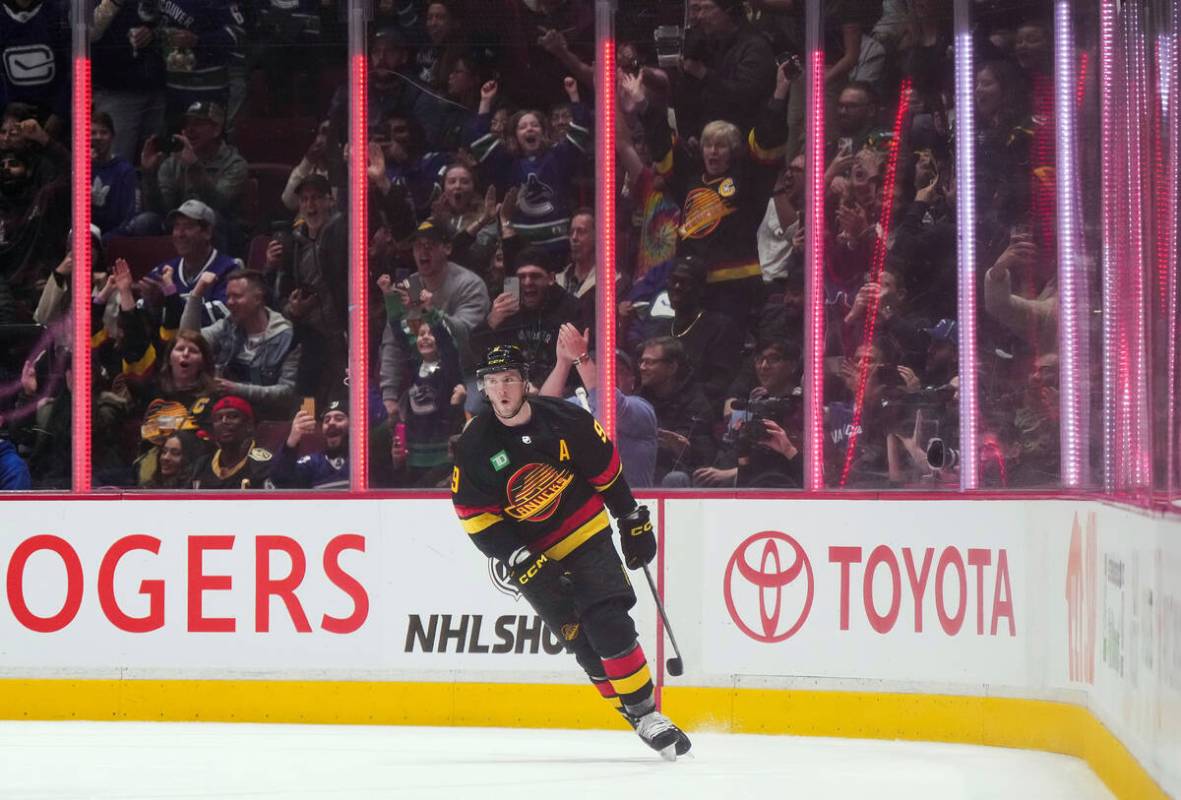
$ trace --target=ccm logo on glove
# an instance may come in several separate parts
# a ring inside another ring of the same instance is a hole
[[[651,562],[656,555],[657,545],[647,506],[638,505],[620,520],[620,526],[622,533],[621,542],[625,563],[629,569],[638,569]]]

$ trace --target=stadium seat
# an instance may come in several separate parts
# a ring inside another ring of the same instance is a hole
[[[239,120],[235,130],[233,143],[243,157],[249,162],[295,164],[299,162],[316,135],[317,120],[312,116],[281,117],[252,117]]]
[[[259,233],[252,237],[247,250],[246,265],[249,269],[261,271],[265,271],[265,265],[266,251],[272,238],[271,234],[263,233]]]
[[[143,278],[154,266],[177,255],[170,236],[131,237],[112,237],[105,243],[103,268],[110,272],[116,260],[122,258],[128,262],[134,279]]]
[[[262,233],[273,231],[276,223],[288,223],[294,215],[282,202],[282,195],[293,167],[287,164],[275,163],[252,163],[248,165],[248,174],[257,181],[258,195],[257,199],[259,224],[257,232]]]
[[[254,176],[248,176],[244,183],[241,197],[238,205],[239,221],[247,231],[253,232],[257,230],[260,218],[259,195],[259,181]]]

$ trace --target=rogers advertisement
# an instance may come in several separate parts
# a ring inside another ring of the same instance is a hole
[[[5,584],[0,600],[0,675],[139,675],[178,672],[197,676],[280,672],[333,676],[394,673],[430,678],[444,669],[449,679],[463,678],[462,673],[511,672],[537,676],[558,674],[581,680],[579,668],[502,573],[472,546],[447,501],[203,501],[149,500],[128,502],[9,503],[0,522],[0,572]],[[642,631],[655,631],[647,610],[638,615]]]
[[[692,518],[703,531],[702,589],[690,595],[671,574],[669,607],[699,602],[709,644],[700,655],[704,672],[717,674],[782,675],[910,681],[971,682],[1023,685],[1027,679],[1025,636],[1030,626],[1024,536],[1013,524],[1012,508],[995,514],[984,504],[973,504],[970,516],[957,505],[955,514],[934,513],[931,504],[918,513],[905,503],[840,502],[839,509],[819,502],[779,505],[715,501],[690,507],[670,501],[666,507],[666,537],[675,541],[678,526]]]

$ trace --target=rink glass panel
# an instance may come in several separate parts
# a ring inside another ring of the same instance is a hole
[[[33,20],[8,19],[0,32],[10,53],[19,45],[27,58],[14,54],[0,72],[0,332],[0,490],[68,490],[71,485],[71,425],[73,392],[87,391],[72,381],[71,358],[73,329],[69,289],[72,262],[69,238],[73,205],[71,108],[75,68],[71,60],[69,17],[65,4],[52,4]]]
[[[96,282],[114,273],[120,257],[128,262],[138,308],[120,315],[117,300],[93,307],[94,316],[105,314],[104,329],[94,326],[107,343],[92,349],[92,486],[99,490],[187,490],[193,485],[188,473],[218,446],[211,424],[213,404],[220,395],[237,394],[249,400],[254,420],[244,437],[248,463],[221,483],[226,488],[263,488],[267,466],[278,463],[298,411],[305,410],[318,422],[295,446],[288,463],[324,448],[325,434],[319,422],[333,401],[348,401],[349,207],[346,154],[350,102],[345,4],[303,4],[287,11],[269,3],[237,3],[184,20],[141,5],[126,4],[91,46],[94,107],[114,117],[118,146],[138,172],[139,217],[107,234],[93,261]],[[202,327],[234,315],[226,275],[240,267],[260,273],[259,284],[236,281],[252,304],[261,296],[273,324],[277,314],[288,322],[269,325],[261,348],[299,349],[298,368],[282,357],[269,357],[251,369],[200,348],[175,331],[186,296],[202,267],[223,277],[204,297]],[[188,199],[199,198],[212,213],[213,225],[200,218],[202,211],[173,214]],[[184,138],[189,140],[208,177],[188,173]],[[288,488],[311,488],[303,474],[276,482]],[[128,326],[137,326],[134,345],[122,352]],[[348,489],[347,467],[332,488]],[[101,213],[97,182],[92,209]],[[192,252],[182,270],[174,259]],[[165,271],[178,291],[171,298]]]

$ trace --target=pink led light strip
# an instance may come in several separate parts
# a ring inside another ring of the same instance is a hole
[[[1166,309],[1168,338],[1167,353],[1167,398],[1166,491],[1171,498],[1181,493],[1178,477],[1178,463],[1179,451],[1177,418],[1179,411],[1177,400],[1178,338],[1178,272],[1178,194],[1181,190],[1181,168],[1178,163],[1181,158],[1181,121],[1178,117],[1179,100],[1178,96],[1179,86],[1178,70],[1181,70],[1181,0],[1174,0],[1171,6],[1170,23],[1170,57],[1165,75],[1168,129],[1168,166],[1166,196],[1168,203],[1166,209],[1168,224],[1160,244],[1169,251],[1165,285],[1169,302]]]
[[[1103,318],[1102,325],[1104,374],[1103,389],[1103,449],[1104,489],[1111,493],[1118,487],[1117,464],[1120,455],[1117,446],[1117,388],[1119,365],[1117,350],[1120,310],[1118,276],[1120,249],[1117,237],[1119,209],[1119,193],[1117,125],[1114,89],[1116,53],[1116,0],[1100,0],[1100,66],[1101,172],[1103,189],[1101,199],[1101,209],[1103,236],[1102,283]]]
[[[92,252],[90,229],[91,221],[91,76],[86,23],[75,21],[72,100],[73,125],[72,144],[72,207],[73,229],[72,319],[73,329],[72,454],[73,492],[89,492],[92,487],[92,447],[90,317],[92,300],[91,296]]]
[[[879,234],[873,252],[869,282],[879,282],[882,273],[895,207],[894,194],[899,153],[905,132],[905,124],[908,116],[911,87],[911,81],[907,77],[901,85],[899,105],[897,110],[882,191],[883,202],[879,222]],[[863,355],[858,366],[859,374],[852,421],[840,483],[841,488],[846,485],[855,455],[864,405],[864,399],[871,359],[868,350]],[[875,295],[870,301],[863,327],[862,343],[873,345],[879,306],[879,297]]]
[[[1146,60],[1146,40],[1141,7],[1134,3],[1125,6],[1128,62],[1128,97],[1131,102],[1127,112],[1126,128],[1130,141],[1126,151],[1128,158],[1128,208],[1129,260],[1125,262],[1130,290],[1124,294],[1128,311],[1124,336],[1129,355],[1128,396],[1130,436],[1128,440],[1132,488],[1137,491],[1151,487],[1151,420],[1148,410],[1147,313],[1146,270],[1148,265],[1145,236],[1144,204],[1147,200],[1145,167],[1147,144],[1145,125],[1148,115],[1147,88],[1149,79]]]
[[[807,0],[805,17],[807,65],[806,100],[807,117],[805,178],[807,186],[805,217],[806,252],[805,257],[805,327],[804,380],[805,414],[804,428],[805,488],[811,491],[824,489],[823,432],[824,285],[825,236],[824,231],[824,202],[825,64],[822,35],[822,13],[820,0]]]
[[[365,491],[368,487],[368,435],[369,425],[368,402],[368,186],[367,62],[364,12],[354,2],[350,14],[350,55],[349,72],[351,80],[348,175],[350,198],[350,305],[349,325],[350,443],[351,487],[355,491]]]
[[[616,381],[615,370],[616,330],[615,325],[616,291],[616,227],[615,223],[616,179],[615,143],[616,123],[616,57],[613,33],[613,10],[611,0],[596,0],[596,162],[597,181],[596,198],[596,364],[598,384],[598,419],[610,437],[615,437],[616,413],[614,398]]]

